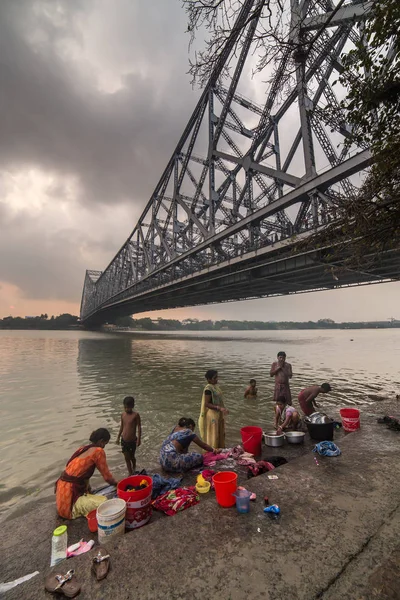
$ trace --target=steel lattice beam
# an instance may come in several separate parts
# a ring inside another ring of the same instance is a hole
[[[366,168],[371,158],[367,149],[353,147],[351,157],[346,149],[336,153],[337,144],[350,133],[331,85],[334,70],[341,71],[340,56],[349,40],[356,42],[359,38],[357,23],[363,20],[374,3],[354,1],[339,8],[330,0],[291,0],[290,43],[284,49],[273,78],[265,91],[264,106],[240,93],[239,87],[245,80],[245,65],[251,54],[263,0],[245,0],[232,31],[197,104],[168,163],[131,235],[104,271],[86,271],[80,316],[84,323],[102,322],[115,310],[133,310],[182,305],[172,296],[177,289],[184,290],[183,281],[201,281],[204,289],[208,289],[206,273],[216,273],[217,280],[224,281],[225,272],[235,271],[226,290],[215,294],[215,302],[247,297],[241,288],[239,273],[253,273],[243,278],[247,286],[252,277],[261,272],[258,262],[265,256],[278,258],[283,248],[286,253],[295,240],[325,226],[327,206],[333,211],[343,192],[351,196],[356,190],[350,177]],[[267,275],[248,289],[261,296],[319,288],[304,275],[293,276],[293,283]],[[336,122],[325,123],[324,105],[326,101],[337,108]],[[193,283],[190,294],[183,291],[185,303],[196,304]],[[231,78],[220,81],[224,66],[233,65]],[[288,90],[287,72],[294,69],[296,79]],[[381,277],[391,277],[391,262]],[[204,302],[212,302],[214,297],[201,293]],[[321,281],[325,279],[313,264],[311,271],[320,273]],[[358,273],[358,282],[364,281],[365,274]],[[327,160],[331,168],[321,165],[322,159]],[[140,304],[146,297],[150,304]]]

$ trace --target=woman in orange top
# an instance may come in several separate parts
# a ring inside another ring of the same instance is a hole
[[[107,429],[101,428],[92,433],[89,439],[91,443],[79,448],[68,461],[65,469],[55,484],[56,501],[58,514],[65,519],[73,519],[86,515],[108,499],[104,496],[91,494],[89,480],[97,467],[106,482],[116,486],[116,482],[108,468],[104,448],[110,440],[110,434]]]

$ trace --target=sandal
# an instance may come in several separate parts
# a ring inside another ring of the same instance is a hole
[[[65,575],[55,574],[54,573],[48,576],[45,580],[45,588],[48,592],[53,593],[61,594],[68,598],[73,598],[79,594],[81,587],[75,576],[75,573],[73,569],[70,569]]]
[[[99,548],[98,552],[94,558],[93,557],[92,571],[96,577],[97,581],[104,579],[107,575],[110,567],[110,555],[105,552],[107,551],[102,548]]]

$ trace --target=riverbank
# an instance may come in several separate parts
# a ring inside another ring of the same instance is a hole
[[[282,456],[298,451],[299,456],[276,470],[278,480],[269,480],[266,474],[247,481],[246,486],[258,495],[249,515],[238,515],[235,509],[223,509],[217,506],[213,493],[201,498],[200,504],[172,517],[157,516],[148,526],[128,534],[108,547],[112,558],[112,568],[106,580],[100,583],[94,582],[90,573],[90,553],[67,561],[65,568],[74,568],[82,585],[81,598],[90,600],[110,597],[152,599],[211,598],[238,600],[248,596],[253,599],[292,600],[355,600],[398,598],[390,593],[390,588],[398,589],[400,557],[400,435],[376,423],[376,414],[399,413],[400,404],[385,402],[362,414],[362,429],[355,433],[335,438],[342,451],[339,458],[319,458],[317,466],[309,443],[304,448],[286,447],[277,449]],[[29,513],[12,517],[2,524],[2,552],[0,581],[9,581],[38,569],[40,575],[5,594],[5,599],[33,599],[50,598],[44,591],[43,582],[49,564],[51,531],[57,522],[53,500],[34,506]],[[262,513],[264,494],[281,507],[282,517],[277,524]],[[68,529],[71,544],[83,536],[87,539],[91,537],[83,520],[78,520]]]

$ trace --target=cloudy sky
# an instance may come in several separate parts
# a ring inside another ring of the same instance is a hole
[[[192,90],[188,74],[188,36],[185,32],[186,16],[179,0],[3,0],[0,4],[0,130],[0,316],[67,312],[78,313],[85,268],[103,269],[133,228],[161,173],[199,96],[199,90]],[[399,283],[289,297],[169,311],[169,316],[209,318],[308,319],[331,317],[337,320],[400,317],[400,287]]]

